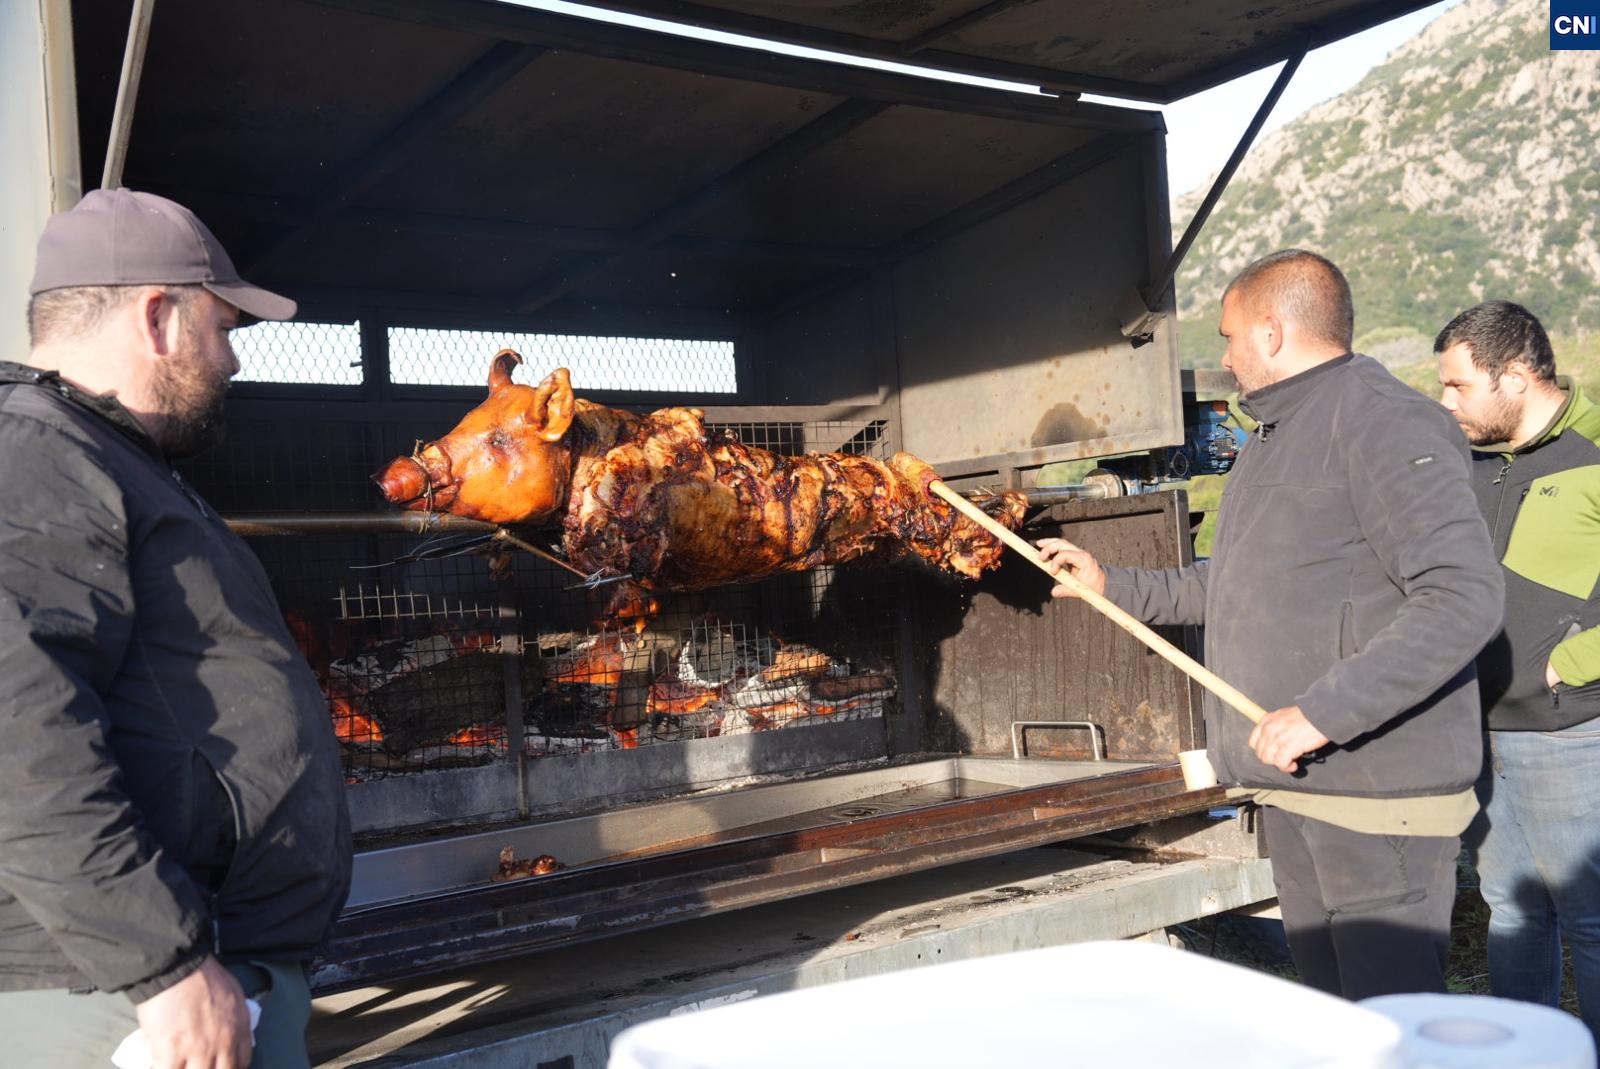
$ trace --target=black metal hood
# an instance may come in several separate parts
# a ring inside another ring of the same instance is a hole
[[[892,59],[1053,86],[1055,94],[1021,93],[739,48],[489,0],[157,0],[121,182],[185,202],[212,226],[248,278],[296,297],[309,309],[383,307],[509,316],[579,315],[612,323],[647,316],[703,324],[767,318],[920,249],[1164,130],[1159,113],[1079,102],[1073,89],[1168,100],[1273,61],[1311,40],[1327,41],[1423,5],[1369,0],[874,0],[733,0],[704,4],[638,0],[630,10]],[[73,0],[73,41],[85,189],[103,169],[132,0]]]

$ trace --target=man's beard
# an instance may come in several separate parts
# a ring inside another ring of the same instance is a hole
[[[1263,381],[1264,375],[1258,380],[1256,368],[1242,377],[1235,373],[1236,382],[1240,399],[1245,399],[1271,383]]]
[[[1236,365],[1233,372],[1238,389],[1239,396],[1242,400],[1255,392],[1271,384],[1263,361],[1256,358],[1256,354],[1252,353],[1250,359]]]
[[[221,440],[224,432],[224,408],[227,380],[219,377],[205,365],[201,356],[203,350],[198,334],[185,331],[183,344],[173,357],[156,363],[151,388],[158,409],[151,435],[167,456],[177,458],[193,456]]]
[[[1467,421],[1458,420],[1470,443],[1475,446],[1483,446],[1511,441],[1519,426],[1521,417],[1521,406],[1510,397],[1499,392],[1498,379],[1492,390],[1493,400],[1484,415],[1477,420]]]

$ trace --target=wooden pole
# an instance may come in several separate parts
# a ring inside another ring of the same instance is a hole
[[[989,516],[971,502],[937,479],[929,485],[929,491],[947,502],[1058,581],[1073,590],[1075,594],[1228,705],[1254,722],[1258,722],[1267,714],[1265,710],[1242,693],[1167,641],[1146,625],[1082,582],[1068,570],[1056,568],[1046,562],[1036,548]]]

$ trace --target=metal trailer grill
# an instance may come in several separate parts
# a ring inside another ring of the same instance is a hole
[[[7,41],[44,59],[18,68],[19,123],[6,207],[25,229],[100,181],[172,196],[204,218],[247,278],[299,301],[300,321],[239,332],[245,372],[229,404],[229,444],[186,464],[185,473],[224,515],[254,515],[252,540],[329,695],[329,715],[343,733],[358,846],[353,897],[313,981],[323,990],[427,972],[768,901],[786,911],[794,895],[904,875],[940,900],[958,895],[961,876],[918,872],[977,857],[998,872],[1017,848],[1098,833],[1167,850],[1220,792],[1184,792],[1172,756],[1201,741],[1196,694],[1184,677],[1081,606],[1055,604],[1032,569],[1005,567],[973,584],[914,569],[847,567],[675,600],[604,627],[564,570],[524,550],[497,582],[477,554],[397,561],[438,540],[485,533],[468,524],[377,516],[370,474],[476,405],[490,355],[510,343],[540,372],[565,363],[589,400],[635,408],[688,405],[770,449],[916,453],[954,487],[1034,488],[1046,466],[1174,447],[1185,439],[1161,115],[1079,99],[1085,91],[1163,102],[1284,59],[1284,80],[1311,44],[1352,33],[1426,0],[1195,0],[1181,18],[1151,19],[1151,4],[942,0],[904,6],[624,0],[617,9],[897,62],[859,66],[749,49],[489,0],[161,0],[44,0],[0,7]],[[1181,493],[1039,505],[1026,534],[1060,533],[1120,563],[1168,567],[1190,559],[1188,507]],[[1266,893],[1227,864],[1192,885],[1194,905],[1111,907],[1147,930]],[[903,64],[1048,87],[1038,94],[928,77]],[[512,869],[548,853],[554,872],[496,882],[507,849]],[[554,1039],[541,1065],[590,1065]],[[355,997],[382,1019],[407,996]],[[559,1016],[607,1014],[553,997]]]
[[[522,383],[568,365],[580,397],[625,408],[694,406],[750,444],[782,452],[916,453],[954,487],[1032,488],[1043,465],[1165,447],[1183,440],[1181,387],[1164,273],[1170,245],[1158,114],[758,53],[479,0],[267,0],[250,6],[162,0],[152,26],[139,110],[123,180],[194,207],[251,280],[300,301],[298,322],[250,326],[238,339],[245,371],[229,403],[229,440],[183,471],[224,515],[241,517],[324,690],[342,744],[357,845],[355,892],[314,981],[322,990],[409,975],[906,873],[1204,810],[1218,794],[1183,791],[1172,757],[1199,739],[1196,697],[1185,678],[1082,607],[1056,604],[1032,568],[1006,566],[973,583],[912,565],[862,562],[602,611],[616,588],[576,589],[580,577],[547,558],[554,534],[381,514],[371,473],[448,430],[482,398],[490,357],[506,344],[523,352]],[[1122,563],[1169,565],[1187,560],[1189,522],[1181,493],[1035,508],[1026,534],[1060,533]],[[121,29],[71,0],[79,127],[90,171],[118,127],[107,102],[126,53]],[[1132,337],[1122,331],[1130,294],[1150,313]]]
[[[485,538],[482,526],[445,517],[425,535],[385,529],[368,476],[396,452],[445,429],[482,395],[475,389],[402,405],[387,419],[324,407],[342,417],[304,424],[285,418],[294,402],[245,397],[236,405],[225,445],[189,463],[187,473],[218,507],[241,518],[323,690],[342,749],[359,844],[353,898],[314,980],[320,991],[398,979],[1197,811],[1221,796],[1184,791],[1170,758],[1196,731],[1186,683],[1151,685],[1153,668],[1081,614],[1047,615],[1042,578],[1011,568],[972,584],[919,565],[861,562],[691,593],[658,592],[618,607],[615,586],[590,587],[546,556]],[[708,426],[774,452],[841,451],[887,458],[897,446],[892,406],[845,413],[748,407],[708,413]],[[1139,552],[1183,555],[1186,525],[1180,497],[1164,496],[1036,509],[1041,532],[1076,522],[1073,537],[1088,544],[1113,536]],[[283,377],[323,360],[326,331],[279,332],[251,358],[259,375]],[[559,551],[557,531],[517,530],[516,540],[543,552]],[[1082,678],[1084,664],[1105,653],[1118,672]],[[670,375],[697,377],[682,348]],[[460,361],[442,360],[433,373],[446,378]],[[1069,707],[1058,700],[1063,687],[1082,699]]]

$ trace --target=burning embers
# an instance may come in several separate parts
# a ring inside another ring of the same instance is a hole
[[[694,625],[682,640],[647,631],[637,634],[606,633],[581,638],[550,656],[543,687],[529,702],[529,719],[537,733],[529,737],[529,753],[557,753],[731,735],[824,721],[882,716],[895,694],[895,681],[887,671],[864,670],[803,643],[786,645],[765,636],[753,636],[737,625],[703,621]]]
[[[354,769],[374,770],[483,764],[507,752],[503,671],[495,635],[481,630],[405,639],[384,639],[359,652],[330,659],[320,676],[331,708],[335,734],[346,751],[346,763]]]
[[[621,629],[545,634],[532,642],[519,662],[526,754],[534,757],[746,733],[804,724],[882,716],[895,696],[895,680],[887,670],[862,668],[803,643],[787,644],[742,625],[703,618],[673,630],[652,630],[644,620]],[[492,632],[469,629],[410,638],[380,637],[365,648],[332,656],[310,640],[310,629],[297,622],[295,628],[327,694],[335,730],[352,773],[365,774],[484,764],[510,753],[506,728],[507,676],[501,647]],[[347,634],[337,646],[352,644]]]
[[[881,716],[883,700],[894,695],[894,678],[879,672],[858,673],[810,645],[781,646],[770,664],[736,654],[730,659],[712,659],[712,669],[685,644],[676,663],[656,680],[650,689],[647,713],[681,716],[699,712],[712,720],[713,734],[731,734],[746,730],[762,730],[801,717],[858,713]]]

